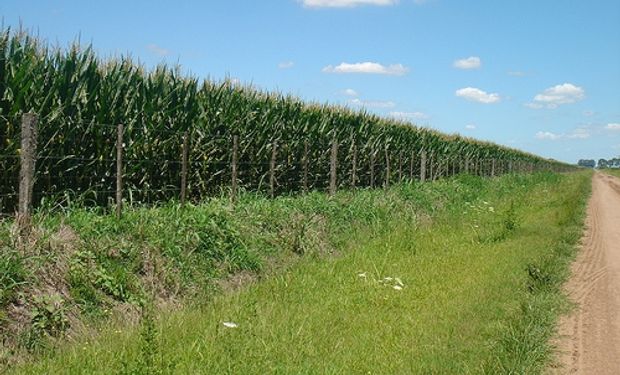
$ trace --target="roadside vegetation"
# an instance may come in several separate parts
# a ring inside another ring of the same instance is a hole
[[[96,209],[69,208],[62,212],[35,215],[35,229],[25,244],[15,240],[7,221],[0,228],[2,298],[3,360],[9,373],[145,373],[297,373],[539,373],[552,359],[549,343],[557,315],[569,307],[560,291],[581,232],[585,201],[590,189],[590,172],[563,175],[543,173],[487,179],[463,175],[429,184],[405,183],[383,190],[341,191],[333,199],[319,193],[270,199],[248,194],[233,205],[223,198],[182,209],[173,203],[159,208],[130,208],[120,221]]]
[[[613,176],[620,177],[620,169],[603,169],[602,172]]]

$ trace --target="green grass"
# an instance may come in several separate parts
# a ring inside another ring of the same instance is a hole
[[[465,176],[432,184],[394,187],[381,199],[372,191],[337,196],[336,201],[354,203],[337,207],[317,197],[290,198],[286,206],[319,208],[336,226],[329,230],[338,255],[302,257],[295,265],[239,291],[218,295],[208,304],[145,317],[140,327],[114,325],[43,355],[36,361],[13,369],[15,373],[159,373],[252,374],[277,373],[293,374],[406,373],[540,373],[550,360],[551,349],[548,344],[558,314],[567,307],[559,290],[580,234],[585,199],[589,191],[589,173],[567,175],[539,174],[531,176],[508,176],[488,181]],[[226,328],[222,322],[236,322],[238,328]],[[393,289],[397,278],[403,283],[402,290]],[[363,216],[362,206],[367,206],[368,218]],[[279,203],[260,203],[272,208]],[[365,230],[354,230],[350,222]],[[263,207],[251,212],[264,212]]]
[[[234,206],[226,196],[182,208],[176,202],[157,207],[127,206],[120,221],[102,208],[85,209],[75,202],[64,208],[42,206],[33,217],[33,230],[29,237],[20,239],[13,233],[11,221],[0,221],[0,265],[3,271],[0,286],[2,296],[0,330],[3,345],[0,349],[0,366],[8,366],[26,355],[44,353],[55,346],[56,339],[83,335],[81,326],[105,325],[111,319],[130,320],[151,300],[174,306],[208,302],[222,289],[232,289],[237,280],[261,278],[295,264],[302,257],[324,257],[340,251],[342,246],[364,230],[383,231],[395,219],[411,222],[415,215],[433,215],[448,201],[476,195],[478,190],[488,188],[491,182],[478,178],[463,177],[432,184],[405,184],[388,189],[343,191],[332,197],[316,192],[299,196],[282,196],[272,200],[256,194],[243,194]],[[233,282],[220,283],[231,276]]]
[[[605,169],[601,172],[608,174],[618,177],[620,177],[620,169]]]

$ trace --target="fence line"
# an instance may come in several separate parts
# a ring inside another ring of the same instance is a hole
[[[136,132],[136,124],[129,133],[123,124],[116,125],[88,123],[89,127],[116,128],[115,142],[105,138],[94,151],[86,150],[94,157],[87,157],[75,152],[46,155],[43,147],[37,154],[37,117],[33,114],[23,114],[21,130],[21,149],[19,155],[0,155],[0,162],[16,167],[19,160],[19,187],[10,182],[0,185],[0,213],[17,205],[19,215],[27,219],[33,203],[33,196],[52,196],[69,192],[98,195],[114,194],[115,212],[120,218],[124,199],[127,195],[153,198],[156,202],[177,197],[183,206],[188,199],[200,200],[206,192],[229,186],[231,198],[235,202],[240,189],[263,191],[266,180],[269,196],[274,197],[282,192],[295,191],[325,190],[332,196],[339,188],[376,187],[378,182],[386,188],[392,183],[417,180],[423,182],[462,173],[493,177],[508,173],[520,173],[559,168],[549,163],[528,161],[517,159],[474,158],[438,153],[431,150],[402,150],[374,144],[360,149],[352,136],[347,152],[340,152],[340,145],[335,137],[323,147],[310,149],[308,140],[304,140],[302,153],[280,137],[266,145],[247,143],[241,145],[238,135],[216,138],[217,145],[230,145],[231,154],[224,149],[214,148],[200,155],[193,155],[189,143],[199,142],[203,135],[192,141],[189,131],[156,130],[153,134],[155,145],[135,144],[127,136]],[[162,157],[142,158],[138,156],[153,154],[158,147],[166,147]],[[259,154],[270,154],[269,160],[254,160]],[[158,133],[173,134],[179,137],[157,138]],[[167,158],[174,150],[178,151],[179,159]],[[105,205],[103,198],[95,197],[95,201]],[[75,162],[62,170],[61,164]],[[164,188],[152,189],[153,182]],[[80,168],[91,168],[95,168],[79,173]],[[51,138],[63,137],[55,132]],[[49,140],[44,145],[52,145],[53,141]]]

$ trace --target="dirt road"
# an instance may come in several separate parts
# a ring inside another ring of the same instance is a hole
[[[561,319],[559,332],[558,345],[562,365],[550,372],[562,374],[620,374],[620,179],[596,172],[593,179],[592,194],[588,208],[587,227],[581,252],[572,267],[572,275],[567,287],[570,297],[578,305],[571,315]]]

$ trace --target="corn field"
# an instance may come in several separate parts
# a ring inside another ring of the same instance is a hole
[[[182,75],[178,69],[161,65],[149,72],[126,56],[107,60],[98,58],[90,47],[73,46],[67,49],[53,48],[22,31],[15,32],[5,29],[0,35],[0,212],[10,212],[15,206],[19,170],[20,120],[23,113],[33,112],[39,115],[37,169],[35,187],[35,202],[70,194],[86,197],[95,204],[104,203],[114,190],[116,124],[124,124],[124,180],[131,199],[140,202],[157,202],[178,196],[182,138],[186,131],[189,135],[189,159],[188,196],[194,202],[229,188],[231,181],[232,138],[238,136],[238,179],[240,188],[250,191],[267,191],[274,155],[276,160],[275,175],[277,194],[303,190],[302,181],[307,180],[309,190],[325,190],[329,185],[331,142],[337,143],[337,187],[357,187],[380,186],[385,181],[419,177],[421,152],[428,156],[429,177],[465,172],[491,175],[490,161],[497,162],[503,172],[547,169],[567,170],[570,166],[494,144],[420,128],[408,123],[342,107],[303,102],[297,98],[277,93],[267,93],[226,80],[221,82],[203,81]],[[308,176],[303,177],[305,163]]]

